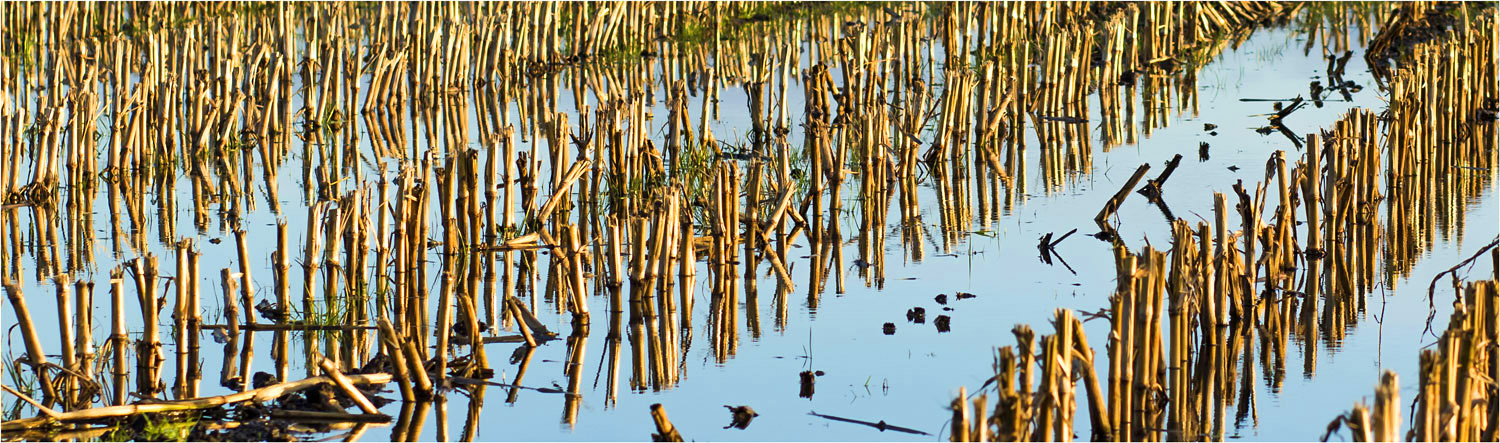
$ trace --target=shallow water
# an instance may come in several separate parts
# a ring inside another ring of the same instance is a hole
[[[719,364],[710,345],[708,279],[697,280],[692,342],[685,339],[680,383],[663,391],[629,389],[631,339],[621,345],[620,395],[615,403],[606,402],[608,332],[611,322],[604,297],[590,299],[596,310],[588,336],[571,345],[583,348],[582,395],[575,421],[568,423],[565,395],[521,389],[509,403],[505,387],[487,387],[477,424],[478,440],[645,440],[654,431],[647,406],[660,402],[686,439],[704,440],[945,440],[950,402],[961,385],[973,392],[992,375],[993,348],[1015,343],[1009,331],[1018,323],[1043,331],[1055,308],[1092,313],[1108,307],[1115,283],[1112,244],[1085,235],[1097,231],[1090,219],[1140,163],[1152,163],[1151,177],[1176,153],[1184,157],[1162,195],[1172,215],[1192,221],[1212,218],[1212,192],[1228,193],[1237,179],[1250,184],[1264,179],[1264,163],[1276,149],[1293,159],[1303,152],[1279,134],[1259,135],[1272,103],[1240,99],[1288,98],[1307,93],[1307,83],[1325,74],[1320,47],[1304,56],[1305,36],[1286,28],[1259,29],[1232,49],[1225,49],[1196,74],[1197,112],[1178,110],[1176,93],[1168,119],[1155,129],[1143,122],[1145,104],[1135,95],[1137,142],[1103,148],[1097,92],[1089,98],[1092,164],[1058,184],[1047,184],[1036,148],[1026,162],[1026,196],[994,221],[970,220],[954,244],[942,246],[936,192],[929,180],[918,191],[924,229],[923,258],[913,257],[895,222],[886,226],[884,282],[861,276],[858,212],[841,217],[846,281],[840,294],[833,277],[810,302],[805,276],[811,266],[803,236],[786,259],[798,286],[780,302],[777,279],[762,263],[756,298],[742,296],[738,352]],[[1436,340],[1423,332],[1428,315],[1425,289],[1432,276],[1470,255],[1474,246],[1500,234],[1495,218],[1500,206],[1492,189],[1460,209],[1471,220],[1436,240],[1405,277],[1384,278],[1344,340],[1310,347],[1293,339],[1283,376],[1263,376],[1256,361],[1253,404],[1243,417],[1227,410],[1225,437],[1264,440],[1306,440],[1318,437],[1333,417],[1370,393],[1384,368],[1402,373],[1403,411],[1416,391],[1417,350]],[[278,219],[292,227],[291,246],[300,247],[307,214],[300,174],[303,160],[293,155],[279,176],[282,213],[273,215],[258,193],[259,207],[245,215],[258,300],[271,298],[272,253]],[[208,231],[194,234],[191,206],[178,208],[175,233],[193,237],[203,254],[205,323],[220,324],[221,301],[215,269],[238,267],[233,239],[216,220]],[[1384,103],[1356,46],[1345,77],[1365,87],[1350,102],[1332,101],[1295,112],[1286,122],[1299,135],[1329,127],[1351,108],[1382,109]],[[1127,246],[1169,248],[1172,233],[1161,209],[1133,193],[1110,220]],[[137,254],[111,255],[107,194],[95,194],[95,230],[99,238],[92,275],[74,276],[95,281],[96,344],[108,328],[107,270]],[[568,386],[569,340],[555,340],[534,350],[521,385],[542,388]],[[723,140],[749,130],[744,89],[724,88],[714,132]],[[40,331],[57,329],[52,287],[27,279],[24,288]],[[498,343],[486,345],[496,382],[511,383],[523,367],[508,358],[521,344]],[[469,424],[470,399],[457,389],[447,394],[447,438],[456,439]],[[204,395],[222,394],[215,372],[225,357],[207,336],[203,341]],[[1050,232],[1060,235],[1076,227],[1079,231],[1055,248],[1067,263],[1044,264],[1037,256],[1036,239]],[[924,430],[929,436],[899,433],[821,419],[809,411]],[[253,333],[256,351],[252,371],[272,370],[272,333]],[[747,429],[720,429],[731,420],[723,405],[750,405],[760,414]],[[546,326],[565,335],[572,327],[549,303],[535,309]],[[175,362],[168,308],[162,317],[167,359],[162,371],[169,387]],[[798,397],[799,372],[821,370],[812,399]],[[1084,329],[1101,356],[1109,323],[1097,319]],[[172,274],[170,246],[151,242],[165,275]],[[859,208],[857,179],[845,182],[845,208]],[[421,440],[438,440],[441,424],[428,416]],[[926,324],[908,323],[904,314],[913,306],[927,309]],[[932,324],[938,315],[952,316],[951,332],[939,333]],[[139,309],[128,301],[129,329],[140,331]],[[428,264],[434,292],[442,269],[435,256]],[[557,103],[577,121],[570,90]],[[800,84],[788,88],[787,103],[803,104]],[[376,427],[364,438],[387,439],[389,427]],[[6,351],[18,355],[19,334],[11,332]],[[1435,329],[1444,326],[1447,308],[1440,300]],[[177,202],[192,201],[191,188],[178,187]],[[294,264],[289,286],[299,289],[302,276]],[[1316,369],[1304,369],[1305,353],[1316,353]],[[1199,142],[1210,143],[1209,159],[1199,160]],[[394,401],[381,411],[397,417],[402,404]],[[800,147],[803,131],[794,128],[788,141]],[[1087,437],[1087,420],[1079,417],[1076,435]],[[666,115],[658,89],[653,115]],[[3,316],[7,329],[15,320],[7,303]],[[1480,263],[1468,275],[1485,276],[1488,266]],[[898,205],[890,205],[888,220],[900,220]],[[293,379],[302,373],[300,358],[293,358]],[[885,322],[896,324],[894,335],[881,334]],[[1028,126],[1028,147],[1041,146]],[[1217,136],[1204,131],[1204,123],[1217,124]],[[301,356],[301,340],[294,339],[293,356]],[[698,263],[698,276],[708,276],[707,264]],[[933,300],[937,294],[948,294],[946,306]],[[792,128],[804,117],[792,111]],[[776,321],[783,302],[786,322]],[[976,297],[955,299],[960,290]],[[36,264],[22,261],[24,274]]]

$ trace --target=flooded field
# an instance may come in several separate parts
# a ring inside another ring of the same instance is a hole
[[[1496,190],[1496,11],[1493,4],[1229,2],[1123,3],[0,3],[0,275],[3,279],[3,440],[920,441],[1203,440],[1494,441],[1500,438],[1500,202]]]

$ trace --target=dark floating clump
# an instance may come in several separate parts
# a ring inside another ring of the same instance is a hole
[[[935,319],[934,323],[939,333],[945,333],[951,331],[950,324],[950,317],[946,315],[940,315]]]
[[[815,387],[816,377],[823,371],[812,372],[814,371],[804,371],[799,374],[800,380],[799,397],[811,399],[815,392]]]
[[[743,430],[749,426],[754,417],[758,417],[758,414],[751,407],[742,405],[738,406],[723,405],[732,413],[732,420],[730,424],[723,427],[723,429],[727,429],[734,428]]]
[[[252,379],[252,388],[259,389],[276,384],[280,382],[275,375],[262,371],[260,371],[255,373]]]
[[[906,315],[907,321],[917,324],[921,324],[925,323],[925,308],[919,307],[913,307],[907,311]]]

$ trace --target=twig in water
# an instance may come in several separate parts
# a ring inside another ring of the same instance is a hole
[[[857,424],[873,427],[883,432],[887,430],[926,436],[933,435],[919,430],[888,424],[884,420],[874,423],[860,420],[844,418],[835,416],[821,414],[814,412],[810,412],[809,415],[831,420]]]
[[[1474,254],[1465,260],[1450,268],[1435,275],[1428,288],[1429,313],[1423,333],[1428,335],[1432,330],[1432,322],[1436,315],[1435,304],[1435,286],[1444,274],[1452,274],[1456,276],[1458,269],[1465,267],[1473,262],[1490,249],[1500,245],[1500,235],[1497,238],[1481,248]]]

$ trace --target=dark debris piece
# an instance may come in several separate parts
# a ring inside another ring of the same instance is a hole
[[[886,322],[883,326],[883,331],[884,335],[892,335],[895,333],[896,327],[894,323],[890,322]]]
[[[271,321],[276,322],[280,321],[284,315],[284,311],[271,303],[267,300],[264,299],[254,306],[255,310],[264,318]]]
[[[801,398],[812,398],[815,392],[815,386],[816,376],[822,372],[820,371],[817,373],[810,371],[804,371],[799,374],[800,381],[799,396]]]
[[[951,331],[950,324],[950,317],[946,315],[940,315],[935,319],[934,323],[939,333],[945,333]]]
[[[750,424],[754,417],[758,417],[758,413],[748,406],[736,406],[724,405],[732,414],[732,419],[731,423],[722,429],[738,428],[742,430],[747,428]]]
[[[909,309],[906,314],[908,321],[917,324],[921,324],[925,323],[925,309],[921,307],[914,307]]]
[[[220,386],[235,391],[240,391],[244,390],[245,381],[242,376],[235,375],[235,376],[221,378]]]
[[[252,379],[252,384],[253,388],[258,389],[273,385],[280,382],[275,375],[262,371],[255,373]]]

